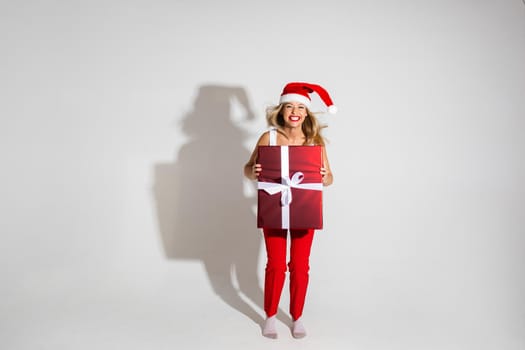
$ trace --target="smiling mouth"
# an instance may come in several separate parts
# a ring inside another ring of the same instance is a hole
[[[300,116],[296,116],[293,115],[289,116],[289,120],[293,122],[296,122],[300,120]]]

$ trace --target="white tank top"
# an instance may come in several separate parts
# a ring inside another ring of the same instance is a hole
[[[269,145],[272,146],[276,146],[277,144],[277,132],[276,128],[270,128],[269,133]]]

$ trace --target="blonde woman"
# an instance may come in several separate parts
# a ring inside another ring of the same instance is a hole
[[[264,307],[266,318],[262,332],[265,337],[277,338],[276,319],[281,294],[286,276],[287,236],[289,230],[291,239],[289,268],[290,274],[290,313],[293,321],[292,330],[293,337],[300,338],[306,336],[306,331],[301,319],[304,307],[309,277],[309,257],[315,229],[271,229],[263,228],[264,237],[267,255],[267,262],[265,270],[264,295]],[[330,113],[335,113],[336,109],[327,91],[319,85],[299,82],[292,82],[285,86],[279,100],[279,105],[267,109],[267,120],[271,129],[261,135],[250,158],[244,167],[244,173],[247,178],[256,180],[263,170],[261,164],[257,163],[258,146],[266,145],[285,146],[315,145],[322,146],[322,155],[323,165],[319,170],[322,177],[322,182],[325,187],[332,184],[333,178],[325,148],[325,142],[321,132],[322,128],[314,114],[309,109],[311,101],[310,94],[316,92],[327,106]]]

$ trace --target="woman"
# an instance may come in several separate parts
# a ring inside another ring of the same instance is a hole
[[[267,109],[267,120],[271,130],[262,134],[249,160],[244,167],[245,176],[255,181],[261,173],[262,167],[257,161],[257,147],[261,145],[318,145],[322,146],[323,165],[320,169],[323,185],[327,186],[333,183],[333,177],[324,146],[325,142],[321,134],[321,126],[314,115],[309,109],[311,101],[309,94],[315,91],[327,106],[330,113],[335,113],[336,109],[325,89],[318,85],[306,83],[295,82],[285,85],[279,101],[279,105]],[[286,272],[287,238],[288,229],[268,229],[263,229],[267,255],[267,263],[265,271],[264,296],[264,307],[266,318],[262,332],[264,336],[271,338],[277,338],[276,324],[276,317]],[[300,338],[306,336],[306,331],[301,320],[308,284],[309,258],[314,233],[314,229],[304,229],[300,230],[290,229],[291,244],[290,249],[290,261],[288,265],[290,273],[290,312],[293,321],[292,332],[293,337]]]

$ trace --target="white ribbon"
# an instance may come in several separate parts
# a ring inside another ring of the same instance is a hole
[[[304,178],[304,174],[301,172],[297,172],[292,175],[292,178],[289,177],[289,159],[288,146],[281,146],[281,183],[262,182],[258,182],[258,189],[263,190],[271,195],[281,192],[282,220],[282,228],[288,229],[290,225],[290,211],[289,207],[292,201],[292,188],[301,189],[322,191],[323,187],[322,183],[309,183],[301,184]]]
[[[289,206],[292,201],[292,188],[312,190],[316,190],[323,191],[322,183],[309,183],[301,184],[304,178],[304,174],[301,172],[295,172],[291,179],[287,176],[280,179],[282,183],[258,182],[258,189],[263,190],[271,195],[281,192],[281,202],[282,206]]]

